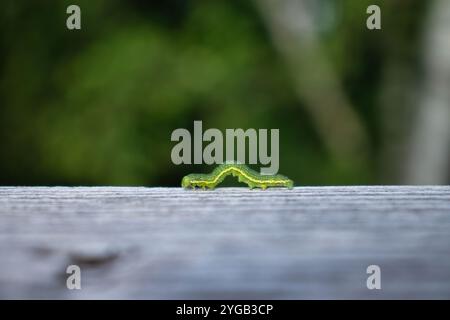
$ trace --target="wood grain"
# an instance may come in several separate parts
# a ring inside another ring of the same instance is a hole
[[[73,299],[83,298],[192,299],[233,299],[370,298],[450,298],[450,186],[414,187],[361,186],[357,187],[298,187],[293,190],[273,189],[262,191],[243,188],[220,188],[213,191],[189,191],[178,188],[111,187],[0,187],[0,298],[50,298]],[[72,264],[81,266],[82,290],[67,290],[66,285],[66,267]],[[373,264],[381,267],[382,290],[368,290],[366,286],[366,267]]]

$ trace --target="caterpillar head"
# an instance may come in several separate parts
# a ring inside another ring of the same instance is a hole
[[[182,180],[181,185],[183,188],[187,188],[191,187],[191,178],[188,176],[184,176]]]

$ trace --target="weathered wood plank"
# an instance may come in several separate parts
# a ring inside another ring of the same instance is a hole
[[[249,190],[245,188],[224,188],[211,191],[188,191],[177,188],[82,187],[0,187],[0,298],[288,298],[450,298],[450,187],[381,187],[302,187],[291,190]],[[82,290],[66,289],[66,267],[71,264],[80,265],[82,272]],[[382,274],[382,290],[366,289],[366,267],[372,264],[380,265]]]

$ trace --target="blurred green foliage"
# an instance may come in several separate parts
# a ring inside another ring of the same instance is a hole
[[[323,44],[370,136],[370,156],[364,164],[339,163],[325,150],[308,114],[294,91],[288,70],[273,45],[269,34],[253,2],[247,1],[92,1],[3,1],[0,14],[1,52],[0,105],[0,185],[129,185],[178,186],[183,175],[191,172],[212,171],[206,166],[175,166],[170,159],[170,151],[174,144],[170,139],[171,132],[178,127],[192,129],[194,120],[202,120],[205,128],[280,128],[280,173],[287,175],[300,185],[337,184],[365,184],[378,183],[378,141],[382,127],[378,118],[376,99],[380,84],[380,67],[395,48],[411,50],[413,41],[392,45],[398,39],[410,39],[404,34],[413,33],[408,24],[416,25],[419,7],[410,18],[406,11],[393,33],[382,37],[378,34],[369,34],[365,28],[365,2],[355,0],[341,1],[337,8],[340,18],[322,31]],[[65,28],[66,7],[74,2],[82,8],[82,31],[70,31]],[[386,8],[387,16],[393,12]]]

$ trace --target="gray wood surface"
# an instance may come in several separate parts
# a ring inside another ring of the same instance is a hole
[[[213,191],[188,191],[177,188],[89,187],[0,187],[0,298],[138,298],[213,299],[271,298],[280,299],[321,298],[450,298],[450,187],[362,187],[300,187],[293,190],[271,189],[265,191],[242,188],[220,188]],[[82,290],[67,290],[66,285],[66,267],[71,264],[80,265]],[[382,290],[368,290],[366,286],[366,267],[373,264],[380,266]]]

